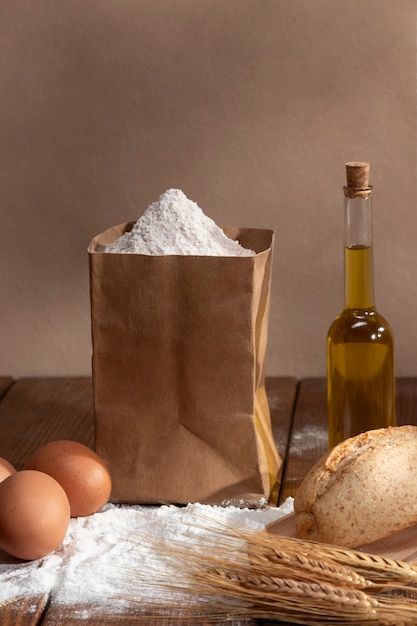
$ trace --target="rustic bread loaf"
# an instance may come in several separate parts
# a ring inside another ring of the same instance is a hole
[[[383,538],[417,523],[417,426],[401,426],[369,431],[346,440],[335,447],[315,464],[299,487],[294,500],[297,533],[299,537],[347,547],[358,547]]]

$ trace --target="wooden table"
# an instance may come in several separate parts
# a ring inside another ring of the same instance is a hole
[[[22,468],[29,454],[41,444],[56,439],[71,439],[93,446],[93,425],[92,386],[90,378],[27,378],[14,380],[10,377],[0,377],[0,457],[6,458],[18,469]],[[283,502],[288,496],[293,496],[302,479],[313,464],[327,449],[327,435],[325,389],[325,379],[306,379],[299,381],[292,377],[267,379],[267,391],[270,405],[274,436],[283,462],[279,503]],[[43,597],[27,598],[17,606],[10,604],[0,606],[0,623],[4,626],[18,625],[25,626],[40,624],[48,626],[107,624],[127,626],[138,623],[134,615],[102,615],[89,618],[87,606],[87,618],[76,618],[72,608],[55,606],[52,598]],[[399,424],[412,423],[417,425],[417,378],[402,378],[397,381],[397,411]],[[154,624],[193,624],[186,616],[180,618],[173,612],[172,616],[159,618]],[[223,624],[233,625],[242,624],[249,625],[269,623],[253,620],[229,620]]]

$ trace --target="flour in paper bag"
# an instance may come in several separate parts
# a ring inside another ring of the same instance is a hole
[[[126,253],[153,255],[239,256],[251,256],[256,255],[254,251],[241,246],[239,242],[227,237],[223,230],[210,218],[206,216],[200,207],[190,199],[179,189],[169,189],[162,194],[157,202],[152,203],[135,223],[130,231],[125,233],[113,242],[99,247],[97,252]]]

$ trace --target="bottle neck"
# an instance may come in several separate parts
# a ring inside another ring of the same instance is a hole
[[[374,309],[373,265],[372,228],[372,196],[363,197],[345,197],[345,224],[344,241],[345,255],[344,259],[345,275],[345,307],[351,309]]]

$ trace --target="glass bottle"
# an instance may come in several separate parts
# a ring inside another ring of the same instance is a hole
[[[344,189],[345,200],[344,235],[345,307],[329,328],[327,340],[327,395],[329,447],[333,447],[342,440],[368,430],[395,425],[395,386],[392,331],[388,323],[376,310],[374,300],[372,230],[372,188],[369,184],[369,164],[358,162],[346,163],[347,185]]]

